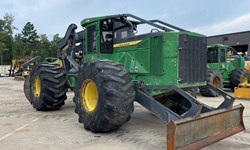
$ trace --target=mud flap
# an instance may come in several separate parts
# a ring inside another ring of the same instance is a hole
[[[202,148],[232,135],[241,131],[245,130],[243,119],[243,113],[244,107],[240,104],[232,108],[226,109],[221,109],[201,114],[195,118],[187,118],[179,120],[169,122],[167,126],[167,150],[173,150],[177,149],[182,150],[191,149],[193,150]]]
[[[244,99],[245,98],[246,99],[250,99],[250,84],[242,84],[244,85],[240,84],[239,87],[235,87],[234,90],[234,97],[237,98]]]

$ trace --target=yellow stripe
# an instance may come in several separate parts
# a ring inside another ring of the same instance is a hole
[[[235,60],[235,58],[227,58],[226,60],[228,61]]]
[[[130,46],[135,45],[142,41],[143,40],[139,40],[135,41],[127,42],[115,44],[112,46],[115,48],[119,47]]]

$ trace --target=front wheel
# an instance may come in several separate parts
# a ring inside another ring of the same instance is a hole
[[[213,86],[217,88],[222,89],[223,87],[223,78],[221,74],[218,70],[208,68],[207,75],[207,83],[209,83]],[[211,89],[206,85],[204,86],[203,86],[199,88],[200,90],[201,95],[205,96],[206,97],[215,97],[219,96],[219,94],[215,92],[215,91]]]
[[[24,86],[24,92],[26,97],[36,110],[43,111],[60,109],[59,108],[64,105],[64,101],[65,101],[67,97],[66,94],[67,90],[66,81],[66,76],[64,72],[63,68],[56,64],[48,64],[42,63],[34,66],[31,71],[30,74],[25,81]]]
[[[28,75],[25,79],[23,88],[24,90],[24,94],[26,98],[27,98],[30,103],[31,103],[31,96],[30,93],[31,95],[30,89],[31,91],[30,86],[31,88],[30,83],[30,75]]]
[[[230,75],[230,87],[232,91],[234,91],[234,87],[238,87],[239,84],[245,84],[249,83],[249,74],[247,70],[243,68],[238,68],[234,69]]]
[[[119,64],[106,60],[94,60],[86,63],[79,73],[76,86],[74,90],[75,94],[74,98],[74,102],[76,106],[75,112],[78,114],[80,123],[83,123],[85,128],[93,132],[106,132],[114,130],[120,127],[129,121],[131,113],[132,113],[134,108],[133,103],[135,94],[133,88],[133,83],[128,73],[121,64]]]

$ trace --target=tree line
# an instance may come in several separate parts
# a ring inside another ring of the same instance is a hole
[[[26,58],[31,58],[35,56],[41,56],[42,58],[51,57],[56,57],[57,53],[57,49],[56,45],[59,40],[61,39],[58,33],[54,35],[52,40],[49,40],[46,34],[38,34],[37,31],[34,26],[31,22],[27,22],[24,26],[21,32],[22,33],[16,33],[14,36],[14,31],[18,29],[13,25],[14,19],[15,19],[13,15],[9,13],[7,13],[2,17],[4,18],[0,18],[0,65],[7,65],[11,64],[11,60],[13,59]]]

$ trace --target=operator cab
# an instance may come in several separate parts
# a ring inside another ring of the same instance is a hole
[[[132,42],[136,41],[140,41],[144,39],[149,36],[157,36],[162,34],[167,31],[174,31],[167,26],[176,30],[182,31],[186,31],[184,30],[173,26],[163,22],[159,23],[164,25],[162,26],[158,23],[154,23],[160,20],[154,20],[150,21],[139,18],[130,14],[121,14],[123,15],[108,16],[100,17],[85,19],[80,24],[86,29],[85,40],[86,51],[88,54],[99,53],[113,53],[113,48],[117,46],[114,45],[120,45],[117,47],[124,46],[128,46]],[[140,28],[138,33],[137,25]]]
[[[96,44],[100,42],[100,52],[103,53],[112,53],[113,51],[113,44],[118,40],[125,39],[129,37],[134,36],[134,31],[135,25],[134,25],[129,21],[122,17],[119,19],[113,19],[115,18],[105,19],[100,21],[100,35],[99,37],[97,31],[97,24],[90,25],[86,27],[87,33],[87,51],[89,54],[93,53],[97,53],[96,52],[98,48]],[[98,36],[99,38],[101,39],[97,40]]]
[[[224,62],[226,61],[225,48],[213,47],[209,47],[207,53],[207,57],[208,55],[207,59],[207,63],[213,63]]]

